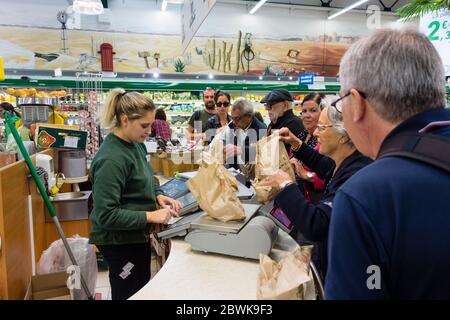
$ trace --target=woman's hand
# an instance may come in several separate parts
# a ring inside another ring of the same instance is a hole
[[[279,136],[280,140],[291,145],[294,149],[298,149],[302,144],[302,141],[291,132],[287,127],[283,127],[275,132],[274,134]]]
[[[156,198],[159,205],[164,208],[169,207],[174,211],[177,213],[181,207],[181,203],[178,201],[166,196],[162,195],[158,195]]]
[[[172,216],[177,217],[178,217],[178,213],[175,211],[169,208],[164,208],[162,209],[161,209],[149,212],[146,213],[148,223],[165,224],[167,224]]]
[[[306,174],[307,172],[306,170],[300,162],[300,161],[295,158],[292,158],[288,161],[294,166],[294,170],[297,175],[301,178],[305,180],[307,180],[308,179]]]
[[[270,199],[273,199],[279,192],[282,188],[288,184],[293,183],[292,179],[289,174],[281,170],[276,171],[274,174],[267,177],[260,182],[260,186],[265,186],[272,187],[272,190],[269,196]]]

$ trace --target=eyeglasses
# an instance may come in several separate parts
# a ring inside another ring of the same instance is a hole
[[[218,107],[223,107],[221,106],[225,107],[229,107],[230,103],[228,102],[217,102],[216,105]]]
[[[318,124],[317,126],[317,130],[320,132],[322,132],[326,130],[326,128],[333,127],[333,125],[329,124],[331,125],[322,125]]]
[[[338,99],[331,103],[331,106],[335,108],[339,113],[342,113],[342,103],[338,104],[341,100],[350,95],[351,93],[349,90],[345,95],[339,98]],[[366,98],[366,94],[360,91],[356,90],[365,100]]]
[[[232,115],[231,119],[232,117],[232,121],[236,123],[236,122],[240,121],[243,117],[244,116],[240,116],[234,117]]]

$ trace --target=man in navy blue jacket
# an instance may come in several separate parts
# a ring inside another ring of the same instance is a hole
[[[337,110],[342,112],[346,129],[358,149],[376,161],[357,172],[337,192],[333,206],[328,246],[329,265],[325,291],[326,299],[450,299],[450,211],[449,207],[450,191],[450,174],[444,170],[423,162],[395,156],[379,158],[380,153],[386,149],[386,140],[406,132],[417,132],[426,127],[428,133],[450,138],[450,110],[446,109],[444,68],[438,53],[425,35],[412,31],[380,30],[353,45],[345,54],[340,64],[341,99],[334,104]],[[443,151],[450,156],[450,148]]]

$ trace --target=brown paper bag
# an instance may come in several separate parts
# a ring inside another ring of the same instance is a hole
[[[224,164],[224,144],[222,140],[217,135],[210,144],[208,152],[203,152],[203,155],[209,155],[213,157],[213,158],[218,160],[214,162],[221,164]]]
[[[260,203],[265,204],[271,199],[272,193],[276,190],[271,190],[274,188],[260,186],[259,183],[265,178],[273,174],[280,169],[288,173],[294,182],[295,180],[295,173],[289,161],[289,157],[285,148],[284,144],[280,141],[278,136],[271,135],[264,138],[257,142],[256,146],[255,173],[255,179],[252,184],[255,190],[257,198]]]
[[[312,245],[299,248],[288,254],[278,263],[265,255],[260,254],[260,267],[258,276],[257,299],[260,300],[303,300],[306,298],[312,298],[309,292],[313,283],[313,278],[310,271],[310,265]]]
[[[242,220],[246,218],[244,209],[240,201],[237,197],[238,186],[236,178],[229,173],[222,164],[217,163],[217,159],[213,157],[210,153],[204,152],[202,155],[202,161],[198,173],[192,178],[187,181],[187,186],[197,200],[201,209],[207,212],[208,215],[223,222],[234,220]]]

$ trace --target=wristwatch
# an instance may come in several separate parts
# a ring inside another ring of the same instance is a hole
[[[314,176],[315,175],[311,172],[307,172],[306,174],[307,178],[312,180]]]

